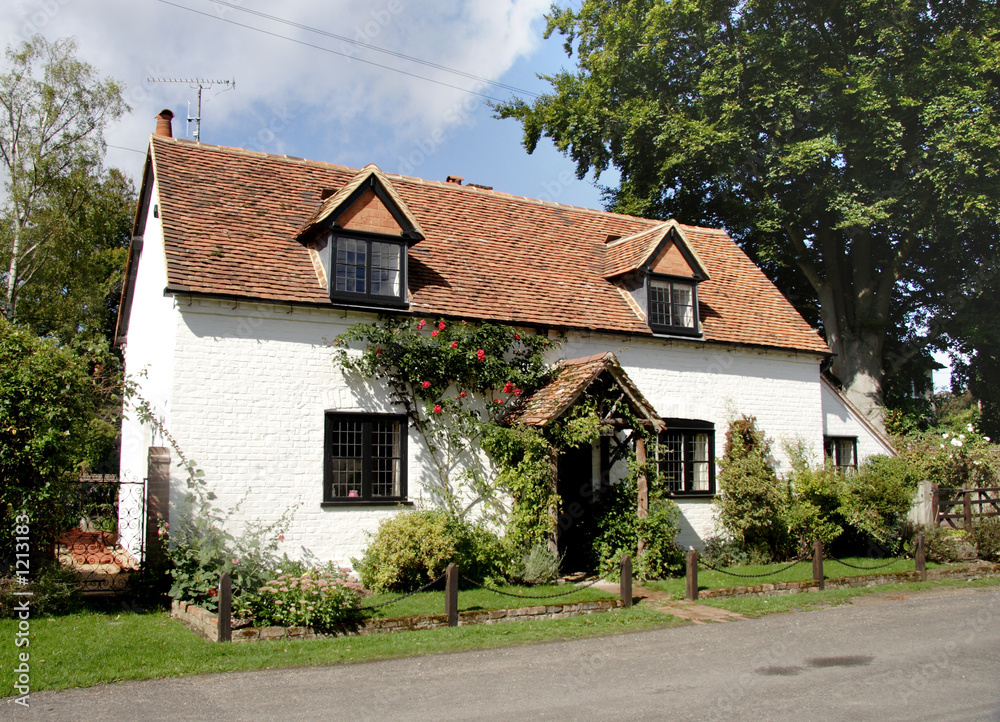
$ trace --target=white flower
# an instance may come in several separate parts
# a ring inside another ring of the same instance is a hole
[[[939,445],[941,449],[944,449],[945,447],[945,445],[943,444],[941,444]]]
[[[973,465],[977,466],[980,465],[980,461],[978,460],[974,460],[973,463]]]
[[[956,447],[961,447],[963,446],[963,442],[958,438],[953,437],[951,440],[951,444]]]
[[[986,442],[991,442],[991,440],[989,436],[985,436],[983,437]]]
[[[942,437],[943,439],[947,439],[949,438],[949,434],[946,432],[945,432]]]
[[[967,426],[967,430],[970,432],[973,432],[974,430],[973,424],[971,423],[970,422]]]
[[[960,439],[964,441],[966,437],[964,434],[960,434],[962,435],[959,435],[959,439]]]

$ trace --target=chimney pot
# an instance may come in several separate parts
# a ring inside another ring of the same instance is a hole
[[[155,131],[155,135],[165,137],[172,137],[172,125],[171,121],[174,116],[173,112],[168,109],[164,109],[156,116],[157,122]]]
[[[446,179],[446,183],[451,183],[461,185],[465,177],[459,176],[455,176],[449,175]]]

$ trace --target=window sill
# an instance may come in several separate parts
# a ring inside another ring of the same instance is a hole
[[[410,507],[414,506],[414,502],[407,500],[364,500],[366,499],[351,500],[343,499],[345,500],[325,501],[321,502],[321,508],[370,506],[371,507],[384,507],[401,506]]]
[[[692,491],[690,492],[671,492],[667,494],[668,498],[677,499],[710,499],[716,497],[718,493],[711,491]]]

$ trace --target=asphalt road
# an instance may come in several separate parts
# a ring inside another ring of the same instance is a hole
[[[934,590],[900,597],[864,597],[852,604],[815,612],[773,615],[755,620],[686,627],[592,639],[339,666],[189,677],[32,695],[29,710],[0,704],[0,718],[52,720],[403,720],[652,719],[701,720],[1000,720],[1000,589]]]

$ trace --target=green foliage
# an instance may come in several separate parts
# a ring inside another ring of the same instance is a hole
[[[555,532],[555,519],[560,500],[553,475],[555,450],[537,429],[523,425],[504,426],[492,424],[483,438],[483,448],[498,467],[497,487],[509,490],[513,503],[505,528],[504,541],[514,558],[539,544],[546,544]]]
[[[362,587],[347,577],[345,570],[316,570],[294,575],[289,573],[281,574],[251,593],[247,594],[237,610],[241,617],[252,619],[256,627],[275,626],[292,626],[309,627],[317,631],[328,632],[354,627],[363,620],[363,612],[361,608]]]
[[[912,466],[903,458],[877,455],[868,458],[855,474],[842,475],[839,489],[840,513],[848,524],[865,538],[893,554],[899,550],[904,535],[907,515],[912,505],[918,478]]]
[[[537,541],[521,559],[512,577],[524,583],[530,585],[549,584],[559,576],[562,558],[559,554],[551,550],[547,543]]]
[[[971,488],[1000,486],[1000,447],[975,431],[972,422],[965,427],[938,427],[926,432],[911,434],[897,442],[903,456],[920,477],[931,481],[941,488]]]
[[[820,540],[827,546],[842,534],[844,521],[840,509],[839,487],[842,477],[830,466],[815,469],[811,468],[806,457],[803,444],[789,446],[792,469],[789,479],[790,502],[786,514],[786,521],[791,539],[799,541],[800,552],[805,552],[812,541]]]
[[[973,312],[979,303],[964,304],[966,286],[984,286],[978,268],[994,268],[1000,198],[1000,149],[995,135],[1000,109],[995,89],[1000,25],[996,3],[850,0],[833,3],[778,3],[759,0],[586,0],[552,9],[547,32],[561,35],[576,67],[547,77],[553,89],[530,103],[517,99],[496,106],[497,115],[520,120],[529,153],[544,135],[576,162],[578,176],[617,168],[621,181],[609,194],[613,210],[726,228],[807,316],[818,307],[826,336],[836,355],[832,371],[851,389],[855,379],[882,378],[886,337],[908,328],[925,327],[934,338],[957,307]],[[979,315],[980,328],[994,322],[996,313]],[[914,337],[914,349],[922,349],[927,338]]]
[[[787,484],[779,480],[769,459],[770,444],[752,416],[744,416],[731,422],[727,431],[724,456],[719,460],[718,486],[720,494],[715,501],[719,528],[730,538],[760,558],[780,558],[785,555],[789,542],[789,533],[785,520],[789,503]]]
[[[930,525],[923,528],[926,546],[925,551],[927,560],[940,563],[962,562],[971,560],[976,557],[977,552],[975,547],[965,530],[955,529],[945,526]]]
[[[658,491],[663,485],[658,482],[658,474],[654,464],[641,465],[632,460],[628,477],[609,488],[595,506],[597,526],[593,547],[600,571],[603,575],[614,575],[622,558],[627,553],[633,560],[633,574],[638,580],[659,579],[679,571],[683,564],[683,551],[676,542],[679,531],[680,510],[673,501],[662,497]],[[649,482],[650,494],[647,517],[639,517],[637,513],[637,479],[641,471],[645,471]],[[640,539],[643,543],[643,551],[639,552]]]
[[[15,576],[0,577],[0,618],[16,618],[15,606],[27,600],[30,604],[30,612],[32,617],[60,615],[74,612],[80,609],[82,602],[78,589],[78,578],[75,572],[55,562],[50,562],[33,571],[28,585],[22,585]],[[29,592],[31,596],[18,595],[18,593]]]
[[[403,511],[382,522],[360,560],[354,558],[352,562],[366,588],[376,591],[411,591],[442,575],[450,562],[456,562],[462,575],[478,582],[501,577],[503,552],[499,539],[483,526],[458,519],[439,509]]]
[[[0,318],[0,563],[7,565],[12,561],[14,516],[25,512],[30,518],[31,548],[36,556],[51,548],[56,535],[78,521],[71,514],[75,478],[105,451],[118,429],[99,412],[107,395],[99,370],[100,357],[95,358],[87,348],[77,349],[37,337],[29,329],[19,328]]]
[[[978,558],[993,562],[1000,562],[1000,518],[996,517],[978,519],[969,532],[969,538],[976,548]]]
[[[383,382],[389,387],[391,400],[404,408],[413,425],[425,441],[437,475],[426,487],[434,504],[456,517],[463,517],[475,508],[486,518],[499,524],[507,512],[502,498],[508,490],[500,484],[510,478],[497,479],[494,471],[476,451],[496,422],[521,406],[528,395],[548,379],[549,371],[543,353],[553,345],[546,337],[519,333],[515,328],[491,323],[476,324],[439,319],[428,324],[427,319],[383,318],[382,323],[356,324],[334,341],[338,349],[334,360],[339,367],[369,382]],[[360,353],[348,349],[352,343],[365,344]]]

